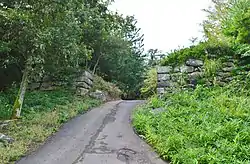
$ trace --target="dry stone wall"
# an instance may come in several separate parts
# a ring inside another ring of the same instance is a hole
[[[195,88],[198,82],[198,80],[202,79],[207,82],[205,83],[208,85],[212,85],[212,82],[207,79],[205,75],[205,69],[204,62],[203,60],[195,59],[188,59],[183,65],[179,66],[158,66],[157,69],[158,79],[158,83],[157,90],[158,94],[162,94],[166,92],[170,92],[177,88]],[[217,70],[216,73],[216,79],[218,84],[220,85],[224,85],[233,79],[232,75],[232,71],[234,70],[235,65],[233,61],[229,61],[225,62],[220,64],[222,64],[221,69]]]
[[[73,90],[75,90],[77,95],[82,96],[83,96],[87,95],[90,89],[92,88],[93,84],[93,80],[94,80],[93,76],[90,72],[83,70],[85,71],[80,71],[73,76],[71,77],[75,77],[73,79],[73,83],[71,84],[66,83],[68,82],[62,81],[57,80],[55,81],[51,79],[51,78],[47,76],[42,79],[41,81],[30,83],[28,89],[33,90],[39,90],[48,91],[57,89],[58,87],[67,86],[71,86]]]
[[[76,90],[77,95],[82,96],[83,96],[87,95],[89,91],[92,87],[93,85],[93,81],[94,79],[92,74],[87,71],[82,72],[79,76],[79,78],[78,76],[73,84],[73,86]]]

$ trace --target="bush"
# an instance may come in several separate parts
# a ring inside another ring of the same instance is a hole
[[[28,92],[25,99],[25,103],[23,108],[22,119],[11,122],[6,128],[2,129],[1,133],[3,133],[15,139],[14,143],[7,145],[3,145],[0,141],[0,163],[13,163],[28,152],[34,150],[48,138],[48,137],[59,129],[61,125],[78,114],[85,112],[89,109],[94,107],[100,104],[100,101],[93,99],[88,98],[76,97],[70,92],[63,90],[59,90],[55,91],[40,91]],[[2,108],[0,114],[1,119],[8,119],[11,114],[12,104],[8,104],[10,94],[1,93],[0,98],[1,102],[5,102],[6,106],[0,104]]]
[[[163,159],[171,161],[171,163],[183,163],[188,164],[201,163],[205,164],[210,163],[226,164],[233,163],[250,163],[250,113],[249,109],[250,103],[250,98],[249,91],[246,87],[242,88],[241,84],[244,84],[237,81],[223,88],[220,87],[208,88],[200,86],[193,91],[182,91],[174,93],[168,93],[161,99],[158,98],[159,104],[155,98],[149,104],[137,110],[133,116],[133,125],[139,134],[144,136],[148,142],[155,148]],[[164,110],[159,113],[155,113],[151,108],[155,108],[151,104],[155,104],[158,108],[160,103]]]
[[[181,65],[185,63],[188,59],[193,58],[198,59],[205,60],[212,57],[216,59],[228,60],[228,58],[237,58],[237,53],[240,47],[241,49],[245,48],[245,49],[250,47],[248,46],[241,47],[243,46],[237,46],[229,45],[221,43],[206,42],[202,42],[197,45],[177,50],[171,53],[161,61],[161,65],[165,66],[168,65],[173,65],[173,66],[177,65]]]
[[[73,101],[74,95],[72,92],[65,90],[60,89],[62,90],[48,91],[27,91],[25,98],[23,107],[22,111],[22,115],[25,115],[31,112],[41,112],[45,110],[51,110],[57,105],[65,105]],[[16,94],[17,94],[18,90],[16,89],[11,89],[3,93],[2,91],[0,94],[0,103],[1,101],[0,108],[1,106],[0,113],[0,120],[6,119],[10,119],[10,118],[12,114],[12,110]]]
[[[205,50],[206,44],[207,43],[199,43],[198,45],[189,47],[188,48],[178,49],[180,50],[175,50],[169,54],[161,61],[161,65],[163,66],[170,65],[180,65],[184,63],[187,59],[192,58],[204,59],[206,56]]]
[[[108,93],[109,96],[113,99],[119,99],[121,96],[122,92],[115,84],[105,81],[99,76],[95,75],[94,77],[94,81],[93,88],[92,87],[91,91],[100,90],[105,92]]]
[[[142,97],[146,98],[151,96],[155,94],[156,94],[157,90],[157,72],[156,68],[153,68],[149,70],[144,81],[143,86],[141,89],[141,91]]]
[[[221,60],[217,59],[206,59],[204,65],[204,73],[206,78],[215,77],[217,72],[222,68],[222,64]]]

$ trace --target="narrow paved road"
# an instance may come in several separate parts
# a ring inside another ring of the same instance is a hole
[[[130,123],[130,115],[133,108],[143,101],[116,101],[107,103],[100,107],[96,108],[85,114],[74,119],[62,127],[62,129],[57,133],[43,146],[39,150],[17,162],[19,164],[165,164],[162,160],[158,158],[156,154],[152,152],[148,145],[141,141],[138,136],[134,133]]]

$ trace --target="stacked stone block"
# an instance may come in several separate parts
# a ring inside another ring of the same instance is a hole
[[[165,92],[170,92],[175,89],[178,88],[195,88],[198,79],[205,78],[204,75],[204,61],[197,59],[188,59],[183,65],[179,66],[158,66],[157,69],[158,79],[158,83],[157,90],[158,94],[162,94]],[[228,61],[230,62],[226,62],[222,63],[222,69],[217,71],[216,77],[218,84],[223,85],[224,85],[233,79],[232,74],[233,69],[234,70],[235,66],[233,61]],[[208,83],[212,83],[210,82],[208,81]]]

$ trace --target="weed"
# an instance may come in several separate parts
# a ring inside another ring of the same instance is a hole
[[[3,130],[3,133],[15,139],[15,143],[5,146],[0,146],[0,163],[13,163],[28,152],[35,149],[46,140],[48,136],[49,136],[55,132],[59,129],[61,125],[78,114],[82,113],[91,108],[100,104],[98,100],[87,98],[81,98],[75,97],[73,93],[66,91],[60,90],[48,92],[38,91],[28,92],[26,96],[25,103],[23,108],[22,119],[11,123],[8,128]],[[0,117],[3,118],[8,118],[10,115],[11,110],[11,105],[5,106],[4,110],[1,110]],[[8,96],[11,97],[10,95],[4,97],[4,93],[1,93],[1,101],[8,105]]]
[[[217,72],[222,68],[222,63],[220,59],[206,59],[205,62],[204,66],[205,70],[204,69],[205,77],[209,78],[214,77],[215,77]]]
[[[107,94],[111,97],[109,98],[116,99],[120,99],[122,92],[115,84],[108,82],[104,80],[100,77],[95,75],[94,77],[94,81],[93,88],[92,87],[91,91],[100,90],[105,91],[103,92],[109,93]]]
[[[153,69],[150,69],[147,73],[146,77],[144,81],[143,87],[141,88],[141,92],[142,96],[147,98],[148,97],[152,96],[152,95],[156,94],[157,90],[156,92],[157,88],[157,72],[156,68],[151,68]]]
[[[206,164],[210,163],[227,164],[236,163],[243,164],[250,163],[250,113],[249,109],[250,103],[250,98],[247,90],[235,90],[235,86],[231,85],[223,88],[220,87],[208,88],[199,85],[194,91],[183,91],[172,93],[167,93],[162,99],[153,97],[147,105],[136,110],[133,116],[133,125],[139,134],[145,137],[146,141],[154,147],[163,159],[171,161],[173,164],[178,163],[192,164],[197,163]],[[153,106],[158,107],[160,106],[166,109],[159,114],[155,115],[152,111]]]

